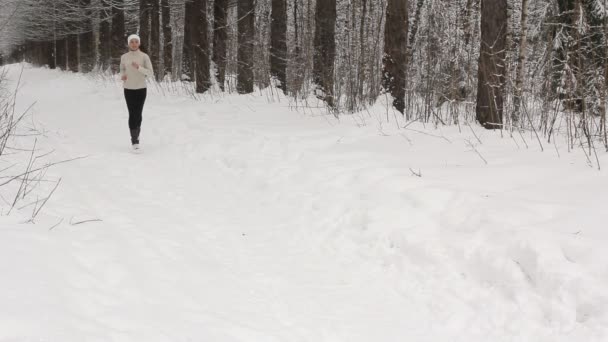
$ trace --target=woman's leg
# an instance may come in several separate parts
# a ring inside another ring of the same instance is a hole
[[[140,128],[142,123],[143,117],[143,110],[147,95],[147,90],[148,89],[144,88],[142,89],[138,89],[137,92],[137,103],[136,114],[137,112],[136,119],[136,128]]]
[[[145,88],[133,90],[129,89],[125,89],[125,97],[127,105],[129,112],[129,125],[131,136],[131,140],[132,144],[139,144],[139,136],[142,119],[142,115],[143,107],[147,93]]]

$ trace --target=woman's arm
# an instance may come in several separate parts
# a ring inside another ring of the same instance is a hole
[[[121,56],[120,64],[120,68],[121,78],[122,80],[126,80],[126,67],[124,59],[124,56]]]
[[[144,64],[143,66],[139,66],[138,70],[143,74],[149,77],[153,77],[153,69],[152,64],[148,55],[145,55],[144,58]]]

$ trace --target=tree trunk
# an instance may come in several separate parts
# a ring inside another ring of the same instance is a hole
[[[367,38],[365,34],[365,28],[367,12],[367,0],[362,0],[362,9],[360,23],[359,41],[360,47],[359,61],[358,72],[358,79],[357,96],[363,101],[363,89],[366,79],[366,54]]]
[[[120,59],[123,53],[125,53],[127,41],[126,40],[127,38],[125,34],[125,23],[124,0],[112,0],[112,6],[111,41],[112,43],[110,52],[111,54],[112,69],[115,73],[119,71]]]
[[[570,63],[571,59],[569,56],[570,44],[569,40],[572,40],[572,28],[575,26],[574,21],[574,0],[557,0],[558,8],[557,22],[553,23],[554,35],[558,36],[553,38],[550,43],[554,48],[552,59],[552,95],[557,98],[562,98],[565,94],[559,92],[563,92],[564,86],[564,75],[565,63]]]
[[[141,50],[149,54],[149,50],[151,47],[151,28],[152,6],[152,0],[139,0],[140,7],[139,18],[139,24],[140,48]]]
[[[56,69],[55,50],[55,41],[45,41],[45,47],[46,57],[47,63],[50,69]]]
[[[518,52],[516,76],[514,92],[514,112],[512,116],[512,120],[514,124],[519,122],[521,115],[520,111],[523,91],[524,71],[526,53],[527,35],[527,13],[528,15],[527,6],[528,0],[522,0],[521,27],[521,34]]]
[[[604,16],[603,21],[604,47],[604,81],[603,88],[601,93],[602,95],[600,101],[601,128],[600,128],[603,133],[604,144],[607,152],[608,152],[608,141],[606,103],[607,99],[608,87],[608,16]],[[604,8],[608,8],[608,0],[604,0]]]
[[[507,14],[507,0],[482,0],[481,5],[481,42],[478,73],[478,87],[476,111],[476,120],[486,128],[491,129],[502,128],[503,116],[503,97],[505,74],[505,61]]]
[[[150,41],[151,39],[150,50],[150,58],[155,72],[155,76],[158,81],[162,80],[164,75],[161,71],[161,62],[160,49],[161,45],[160,26],[160,0],[151,0],[151,34]]]
[[[194,0],[187,0],[185,4],[184,31],[184,37],[182,59],[182,73],[188,77],[190,81],[194,81],[194,55],[193,44],[193,24],[194,18],[193,14],[195,5]]]
[[[161,0],[162,20],[163,41],[164,45],[163,57],[164,61],[164,69],[163,76],[171,74],[173,65],[173,40],[172,35],[170,5],[169,0]],[[160,69],[156,72],[160,74]]]
[[[79,72],[79,55],[78,38],[78,34],[69,34],[67,38],[67,45],[68,69],[73,72]]]
[[[317,2],[315,16],[314,52],[313,63],[313,80],[316,86],[317,96],[325,101],[331,109],[335,106],[333,95],[334,93],[334,66],[336,53],[335,34],[336,12],[336,0],[325,0]]]
[[[238,0],[238,47],[237,58],[238,62],[237,73],[237,91],[241,94],[253,93],[254,88],[253,55],[254,51],[253,47],[254,43],[254,28],[255,13],[254,0]]]
[[[424,4],[424,0],[418,0],[416,6],[416,10],[414,16],[411,32],[409,36],[408,49],[411,52],[407,53],[409,58],[413,53],[413,46],[416,40],[418,29],[420,25],[420,17],[422,8]],[[473,0],[468,0],[468,2],[469,2]]]
[[[471,31],[472,27],[471,23],[471,19],[473,0],[466,0],[465,17],[463,23],[463,29],[464,35],[465,45],[468,45],[470,41],[471,37]]]
[[[388,0],[386,15],[385,30],[385,43],[383,61],[384,69],[383,76],[383,80],[385,91],[389,92],[393,98],[393,106],[402,114],[404,114],[405,106],[406,71],[407,67],[407,36],[408,25],[407,0]]]
[[[84,17],[82,29],[83,32],[79,36],[80,59],[81,67],[81,71],[85,73],[91,72],[93,70],[95,62],[95,38],[93,30],[93,25],[91,7],[91,0],[81,0],[80,5],[84,13]]]
[[[271,44],[270,55],[271,75],[279,81],[279,88],[282,89],[284,94],[287,94],[287,82],[286,78],[287,60],[287,7],[286,0],[272,0],[271,23]]]
[[[68,69],[67,64],[67,56],[66,52],[67,39],[63,38],[56,41],[56,59],[57,67],[61,69],[62,70],[66,70]]]
[[[227,47],[226,43],[227,37],[227,24],[228,0],[214,0],[214,19],[213,52],[213,61],[216,67],[215,73],[216,79],[222,91],[224,91],[225,76],[227,63],[226,59]]]
[[[101,70],[106,70],[110,66],[111,52],[111,26],[110,22],[111,10],[111,0],[101,0],[100,20],[99,29],[99,41],[98,45],[99,55],[99,62]]]
[[[193,8],[194,17],[192,23],[193,42],[196,76],[196,93],[203,93],[210,88],[209,55],[208,53],[209,49],[207,23],[207,0],[195,0]]]

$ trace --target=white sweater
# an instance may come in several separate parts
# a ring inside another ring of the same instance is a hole
[[[123,83],[123,87],[126,89],[137,89],[146,88],[146,76],[153,77],[153,68],[149,56],[139,50],[135,51],[130,51],[122,55],[120,67],[122,76],[126,75],[127,79]],[[140,68],[135,68],[132,64],[134,62],[138,64]]]

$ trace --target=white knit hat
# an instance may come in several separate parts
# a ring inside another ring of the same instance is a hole
[[[133,34],[128,37],[127,43],[131,43],[130,42],[132,39],[136,39],[139,43],[140,42],[140,38],[137,34]]]

